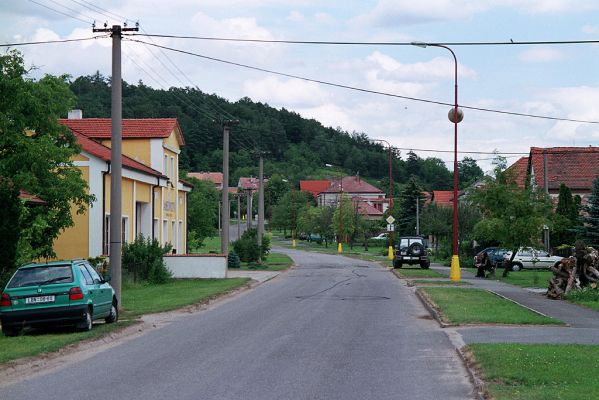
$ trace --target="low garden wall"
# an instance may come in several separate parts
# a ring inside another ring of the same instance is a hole
[[[227,274],[227,256],[223,254],[176,254],[172,255],[165,255],[164,260],[168,269],[170,270],[174,278],[226,278]]]

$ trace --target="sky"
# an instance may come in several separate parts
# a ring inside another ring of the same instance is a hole
[[[93,37],[91,23],[95,20],[97,25],[139,21],[141,34],[306,41],[434,43],[599,40],[599,2],[594,0],[343,0],[314,1],[306,0],[122,0],[118,1],[54,0],[0,0],[0,43],[10,43]],[[356,91],[248,69],[124,40],[122,44],[123,79],[130,83],[140,82],[156,88],[192,86],[235,102],[243,97],[292,111],[348,132],[364,132],[372,139],[383,139],[407,153],[408,149],[442,150],[446,152],[414,151],[422,157],[439,157],[452,169],[455,129],[446,116],[451,107]],[[357,45],[323,45],[231,42],[166,38],[135,37],[140,40],[211,57],[312,79],[369,90],[445,103],[454,102],[454,62],[449,50],[437,47]],[[458,62],[458,104],[465,106],[599,122],[599,44],[556,45],[452,46]],[[464,109],[464,119],[458,126],[458,158],[473,157],[488,172],[493,155],[461,152],[529,153],[530,147],[599,146],[599,124],[547,120]],[[97,71],[109,77],[111,69],[111,38],[101,38],[90,41],[15,47],[22,52],[34,78],[47,74],[93,75]],[[508,164],[515,162],[521,155],[506,153]]]

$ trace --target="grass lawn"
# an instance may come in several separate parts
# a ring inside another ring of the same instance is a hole
[[[420,288],[438,307],[449,323],[458,325],[483,323],[498,324],[561,324],[561,322],[552,318],[544,317],[514,303],[482,289],[450,288],[437,288]]]
[[[565,296],[566,300],[567,300],[576,304],[582,305],[593,309],[599,311],[599,289],[586,288],[579,291],[573,291]]]
[[[91,331],[74,333],[73,329],[65,328],[46,330],[29,331],[17,337],[7,337],[0,334],[0,364],[14,359],[56,351],[65,346],[87,339],[98,338],[110,332],[133,324],[135,321],[129,319],[145,314],[171,310],[202,301],[244,285],[249,280],[245,278],[236,278],[234,279],[204,280],[174,280],[163,285],[125,284],[122,291],[124,310],[119,317],[123,319],[113,324],[96,323]]]
[[[393,272],[397,275],[402,278],[442,278],[446,276],[434,270],[428,269],[423,269],[419,268],[410,268],[394,269]]]
[[[496,270],[496,279],[506,283],[522,287],[535,288],[547,288],[549,280],[553,277],[553,273],[551,271],[543,270],[524,270],[516,272],[509,272],[508,277],[502,277],[503,270]]]
[[[485,380],[488,384],[487,389],[495,400],[543,400],[550,399],[573,400],[597,399],[599,391],[599,380],[594,372],[597,368],[597,361],[599,357],[599,346],[595,345],[511,344],[473,344],[468,346],[472,352]]]
[[[265,261],[262,265],[255,263],[241,263],[240,270],[259,270],[278,271],[285,270],[290,267],[293,263],[292,259],[286,255],[281,253],[270,253],[267,257]]]
[[[221,241],[219,236],[214,237],[209,237],[204,239],[202,247],[193,249],[189,249],[191,253],[201,254],[205,254],[213,252],[214,253],[221,253]]]
[[[415,280],[411,281],[413,284],[418,285],[442,286],[446,285],[461,286],[466,286],[471,285],[471,283],[463,281],[454,282],[449,280],[426,280],[422,279],[420,280]]]

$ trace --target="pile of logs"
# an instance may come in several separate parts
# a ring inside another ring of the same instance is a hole
[[[599,252],[592,247],[588,247],[581,241],[577,241],[575,245],[575,255],[561,260],[557,267],[550,267],[555,276],[550,280],[547,295],[550,299],[560,299],[566,294],[574,289],[580,289],[590,285],[595,287],[599,281]]]

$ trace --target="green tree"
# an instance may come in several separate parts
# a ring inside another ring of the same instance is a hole
[[[218,222],[218,206],[220,198],[220,194],[214,187],[213,183],[208,181],[202,181],[195,178],[190,178],[193,188],[188,197],[188,229],[190,241],[190,246],[196,248],[201,247],[203,240],[207,237],[214,236]]]
[[[265,215],[267,219],[271,219],[273,207],[276,206],[284,194],[290,190],[290,186],[288,182],[284,181],[280,174],[273,174],[270,178],[266,184],[264,189],[264,193]]]
[[[291,229],[293,237],[297,237],[298,220],[304,209],[310,206],[312,202],[312,196],[310,193],[302,192],[292,189],[283,195],[278,204],[274,207],[272,217],[270,224],[272,227],[286,230]]]
[[[438,252],[440,243],[444,241],[446,242],[450,242],[452,231],[452,209],[448,207],[443,207],[434,202],[433,202],[425,207],[421,215],[420,223],[421,227],[421,232],[426,235],[430,235],[433,237],[434,251]]]
[[[484,176],[484,171],[480,168],[475,160],[469,157],[464,157],[463,160],[458,162],[458,170],[459,188],[463,189],[468,187]]]
[[[82,213],[93,199],[87,192],[86,184],[79,169],[74,166],[71,160],[79,151],[75,137],[58,123],[58,118],[64,117],[74,104],[75,99],[67,84],[67,76],[58,77],[47,75],[39,80],[28,79],[22,56],[17,51],[10,51],[0,57],[0,133],[0,178],[16,190],[21,189],[39,197],[45,202],[43,206],[27,208],[21,204],[21,229],[18,249],[20,260],[54,256],[53,242],[62,230],[73,225],[72,212]],[[10,240],[1,236],[1,242]]]
[[[420,212],[423,210],[424,198],[422,190],[417,181],[416,177],[412,176],[404,188],[399,199],[399,219],[397,222],[400,235],[414,235],[416,231],[417,201]]]
[[[586,214],[584,217],[584,225],[583,235],[584,239],[587,244],[595,247],[599,246],[599,176],[593,182],[592,193],[589,199],[589,201],[585,208]]]
[[[335,210],[331,226],[332,231],[337,235],[341,234],[341,242],[344,242],[346,238],[354,232],[356,223],[354,206],[351,200],[343,191],[341,194],[341,204],[338,204]]]
[[[557,206],[552,218],[551,242],[556,246],[566,244],[573,245],[582,226],[580,215],[580,203],[572,194],[571,190],[563,182],[560,187]]]
[[[335,234],[332,228],[334,211],[336,207],[330,206],[326,206],[320,207],[310,206],[302,209],[298,222],[298,229],[303,232],[319,234],[324,240],[326,248],[331,241]]]
[[[4,285],[10,276],[9,275],[17,264],[17,252],[19,240],[21,233],[21,213],[22,206],[19,197],[19,192],[10,181],[0,178],[0,202],[3,206],[0,209],[0,261],[0,287],[4,287]]]

